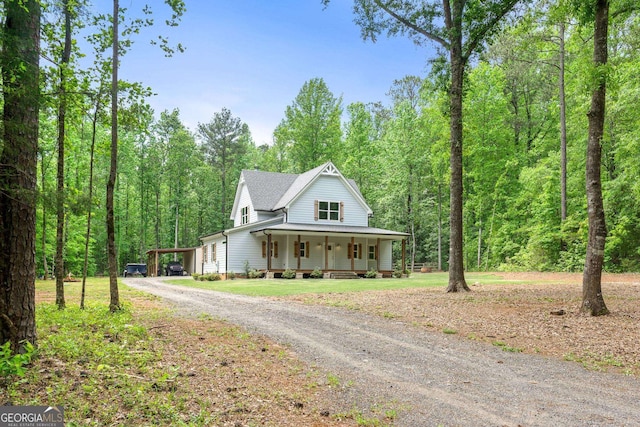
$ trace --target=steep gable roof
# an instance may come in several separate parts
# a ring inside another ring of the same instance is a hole
[[[254,210],[263,211],[270,211],[275,210],[274,207],[291,186],[296,179],[297,175],[281,173],[267,172],[252,170],[243,170],[242,175],[253,205]]]
[[[304,189],[323,169],[327,165],[325,164],[303,173],[297,176],[293,183],[277,202],[274,208],[277,209],[285,207],[288,203],[290,201]]]
[[[232,219],[237,207],[237,200],[241,186],[245,184],[255,211],[274,211],[284,208],[321,174],[328,174],[338,176],[347,183],[357,198],[370,210],[355,181],[343,177],[331,161],[301,174],[293,174],[266,172],[255,170],[243,170],[241,176],[232,213]]]

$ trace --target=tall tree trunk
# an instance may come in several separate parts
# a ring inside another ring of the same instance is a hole
[[[58,149],[57,184],[56,201],[56,208],[57,220],[55,269],[56,273],[56,303],[59,309],[65,309],[64,284],[64,278],[65,270],[64,266],[65,218],[65,201],[66,197],[65,184],[65,150],[66,128],[66,112],[67,108],[66,89],[66,77],[68,72],[67,68],[70,61],[71,49],[71,16],[68,3],[68,0],[63,0],[63,8],[65,32],[65,38],[64,45],[59,72],[60,82],[59,95],[60,97],[58,109],[58,137],[57,135]]]
[[[565,24],[561,21],[559,29],[559,54],[560,58],[559,81],[560,124],[561,136],[561,221],[564,222],[567,217],[567,142],[566,119],[565,81]]]
[[[118,135],[118,121],[117,119],[118,109],[118,25],[119,7],[118,0],[113,0],[113,49],[112,82],[112,127],[110,172],[107,184],[106,205],[107,212],[106,215],[108,260],[109,266],[110,290],[110,311],[117,311],[120,307],[118,286],[117,279],[117,258],[115,242],[114,197],[114,193],[117,171]]]
[[[80,308],[84,310],[85,306],[84,304],[85,298],[86,281],[88,266],[88,258],[90,238],[93,201],[94,158],[96,137],[98,116],[100,105],[100,101],[102,94],[102,90],[99,91],[96,97],[96,103],[94,113],[92,119],[92,129],[90,155],[90,164],[88,190],[87,223],[87,228],[85,238],[85,247],[83,273]]]
[[[478,236],[477,257],[477,267],[479,271],[481,267],[481,258],[482,238],[482,228],[481,219],[480,221],[480,225],[478,231]]]
[[[178,248],[178,243],[179,229],[178,231],[179,225],[179,211],[178,202],[176,199],[176,208],[175,219],[174,240],[174,248]],[[173,256],[173,260],[177,262],[177,252],[174,252]]]
[[[155,248],[161,248],[160,241],[161,216],[160,205],[160,188],[158,183],[156,183],[154,191],[155,199],[155,224],[154,228],[155,234]]]
[[[0,343],[10,342],[12,352],[22,352],[25,340],[36,345],[35,302],[36,191],[39,114],[39,89],[40,3],[35,0],[24,0],[23,2],[5,1],[2,46],[0,50],[0,67],[2,75],[3,113],[3,145],[0,157],[0,246]]]
[[[46,206],[47,204],[43,197],[42,206],[42,237],[41,241],[42,247],[43,277],[44,280],[48,280],[48,268],[46,252],[47,221],[46,217],[47,213]],[[45,162],[41,160],[41,174],[42,190],[42,194],[46,194],[47,192],[45,176]]]
[[[226,171],[223,165],[221,175],[221,193],[222,197],[221,204],[221,213],[222,217],[220,221],[220,225],[221,229],[226,229],[228,221],[228,216],[226,210],[227,188],[226,190],[227,185],[226,180]]]
[[[581,308],[583,312],[587,312],[594,316],[604,315],[609,313],[604,301],[601,288],[601,278],[605,244],[607,231],[606,227],[601,185],[601,143],[604,131],[604,125],[606,98],[606,73],[599,74],[598,87],[593,91],[590,110],[588,114],[589,122],[589,130],[586,165],[586,189],[588,209],[589,234],[583,278],[583,298]],[[596,0],[594,42],[594,63],[598,73],[607,62],[607,41],[609,0]]]
[[[454,2],[454,9],[460,8],[452,12],[453,26],[451,38],[450,58],[451,70],[450,109],[450,172],[451,176],[450,189],[450,244],[449,267],[449,282],[446,292],[469,291],[464,275],[463,242],[463,181],[462,177],[463,165],[462,161],[463,151],[463,124],[462,120],[463,110],[463,96],[462,92],[463,86],[464,62],[462,55],[462,45],[461,22],[462,10],[462,2]]]
[[[442,269],[442,184],[440,181],[438,184],[438,238],[437,236],[438,241],[437,246],[438,244],[438,270],[441,271]]]
[[[413,190],[412,188],[413,178],[412,169],[410,166],[409,171],[408,193],[407,200],[407,223],[408,231],[410,235],[411,243],[411,249],[410,257],[411,271],[414,271],[415,263],[416,241],[415,230],[415,226],[412,202],[412,194]]]

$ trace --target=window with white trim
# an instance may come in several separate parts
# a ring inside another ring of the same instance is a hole
[[[368,248],[368,259],[371,260],[375,260],[376,258],[376,246],[374,245],[369,245]]]
[[[248,207],[243,207],[241,210],[241,225],[248,224],[249,222],[249,207],[247,206]]]
[[[325,220],[338,221],[340,218],[340,203],[331,201],[319,201],[318,206],[318,218],[321,220]]]

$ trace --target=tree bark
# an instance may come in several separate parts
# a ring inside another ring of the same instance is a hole
[[[469,291],[464,275],[463,244],[463,182],[462,178],[463,166],[462,162],[463,150],[463,124],[462,120],[463,110],[463,102],[462,93],[463,85],[464,63],[462,52],[462,36],[461,32],[462,2],[454,2],[454,9],[452,13],[452,24],[449,28],[451,32],[450,59],[451,71],[450,106],[450,166],[451,172],[450,193],[450,243],[449,266],[449,282],[446,292]]]
[[[43,273],[43,279],[48,281],[49,273],[47,261],[47,249],[46,245],[47,227],[47,222],[46,215],[47,217],[46,201],[42,197],[42,235],[41,239],[42,251]],[[45,174],[45,162],[41,160],[41,176],[42,194],[46,194],[47,192]],[[43,156],[44,159],[44,153]]]
[[[93,203],[93,190],[94,168],[95,142],[96,144],[97,127],[98,115],[100,108],[100,100],[102,96],[102,90],[100,90],[96,96],[96,101],[94,113],[92,119],[92,129],[90,153],[90,164],[88,190],[87,221],[87,227],[85,237],[85,248],[84,257],[83,276],[81,290],[81,297],[80,308],[85,309],[85,300],[86,280],[88,268],[88,263],[89,247],[91,231],[91,222]]]
[[[586,189],[588,209],[589,234],[583,278],[583,297],[581,310],[595,316],[604,315],[609,313],[604,301],[601,288],[601,276],[604,257],[604,251],[607,232],[605,220],[601,183],[601,143],[604,131],[604,125],[606,98],[606,73],[598,73],[607,62],[607,48],[608,18],[609,0],[596,0],[594,42],[594,63],[598,77],[598,85],[592,95],[591,106],[588,114],[589,122],[589,130],[586,165]]]
[[[437,242],[438,248],[438,270],[442,272],[442,186],[441,182],[438,182],[438,228],[437,232],[438,236],[437,235],[438,244]]]
[[[567,217],[567,142],[566,119],[565,81],[565,24],[561,21],[559,29],[559,53],[560,59],[559,63],[560,67],[559,72],[559,92],[560,114],[561,146],[561,221],[564,222]]]
[[[107,238],[108,261],[109,265],[110,291],[110,311],[113,312],[120,309],[118,285],[117,280],[117,258],[115,240],[114,197],[114,193],[117,171],[118,135],[117,130],[118,122],[117,120],[118,108],[118,23],[119,7],[118,0],[113,0],[113,48],[112,83],[112,128],[110,172],[107,184],[106,204]]]
[[[64,284],[64,280],[65,270],[64,266],[65,218],[65,162],[66,112],[67,108],[66,89],[66,83],[67,67],[70,61],[71,49],[71,17],[69,7],[68,0],[63,0],[63,9],[65,32],[65,37],[64,46],[59,71],[60,80],[58,114],[58,134],[57,138],[58,146],[57,184],[56,201],[56,210],[57,216],[55,273],[56,283],[56,303],[59,309],[65,309]]]
[[[25,340],[36,345],[35,302],[36,191],[39,115],[39,73],[40,21],[41,11],[39,2],[35,0],[25,0],[24,2],[4,1],[3,45],[0,51],[0,66],[2,74],[3,114],[3,146],[0,155],[0,270],[0,343],[10,342],[12,351],[23,352]]]

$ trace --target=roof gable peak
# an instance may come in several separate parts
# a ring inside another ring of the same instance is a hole
[[[323,175],[339,176],[341,174],[340,173],[337,168],[332,162],[328,162],[325,166],[321,173]]]

